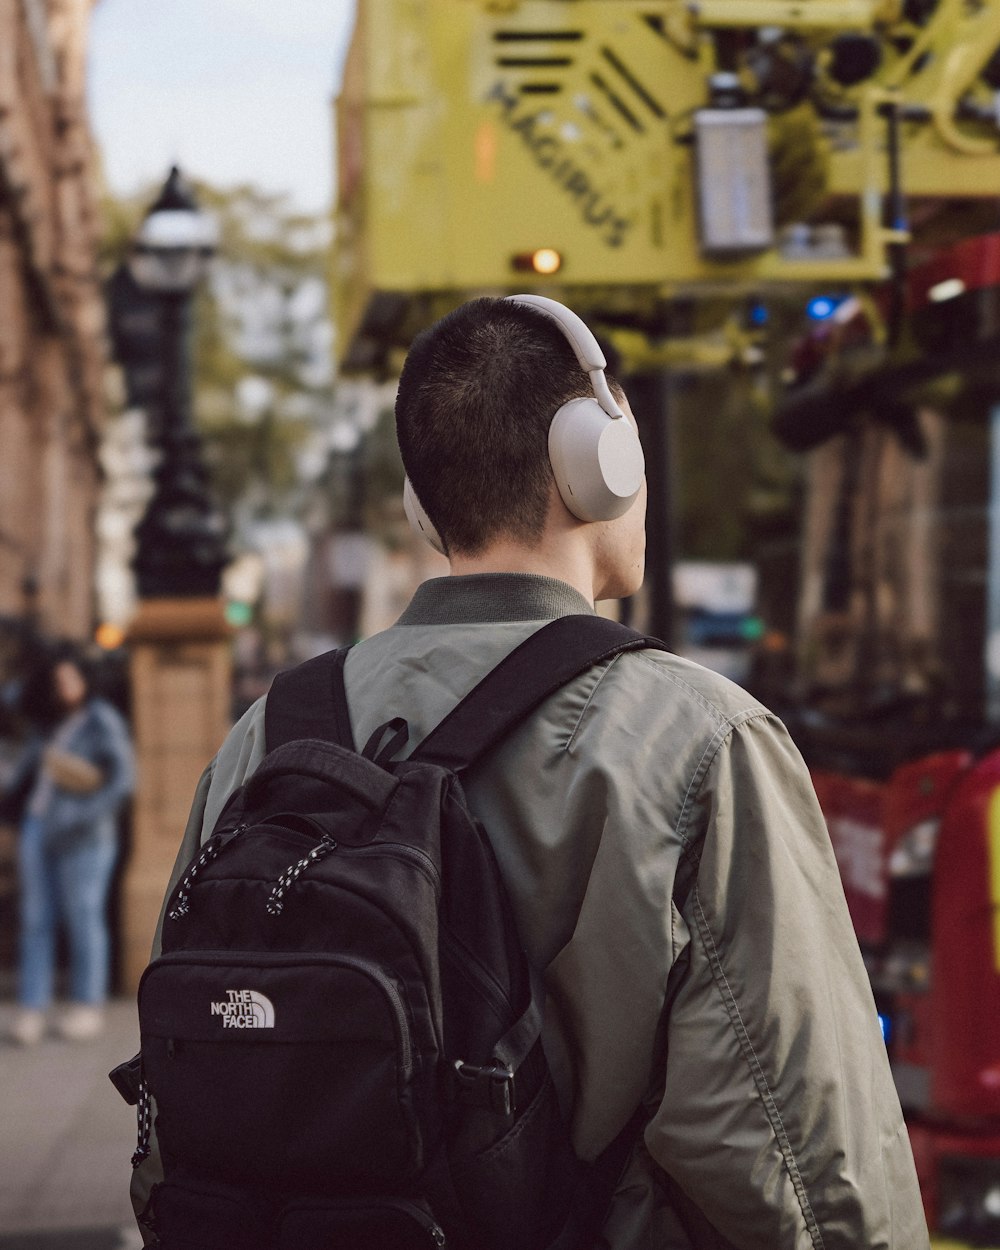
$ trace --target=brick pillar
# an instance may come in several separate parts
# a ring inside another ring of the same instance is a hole
[[[225,621],[222,601],[212,598],[144,599],[129,632],[131,679],[137,771],[132,847],[123,882],[122,957],[123,980],[126,990],[134,990],[149,958],[156,922],[199,776],[218,749],[230,726],[231,675],[230,630]]]

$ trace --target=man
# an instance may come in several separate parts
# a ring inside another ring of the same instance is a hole
[[[544,1045],[579,1156],[593,1160],[619,1133],[641,1103],[647,1114],[606,1220],[602,1244],[615,1250],[733,1247],[750,1250],[921,1250],[927,1237],[908,1141],[823,819],[803,765],[780,723],[744,692],[715,674],[667,653],[648,649],[596,666],[548,700],[468,780],[467,797],[493,841],[528,955],[547,987]],[[596,393],[564,331],[551,317],[522,303],[485,299],[462,306],[416,340],[403,370],[396,407],[399,441],[409,480],[450,558],[451,576],[423,584],[396,626],[357,645],[348,656],[345,678],[356,742],[393,715],[409,721],[411,750],[488,670],[546,621],[637,591],[643,574],[645,486],[622,516],[582,522],[568,509],[554,480],[547,445],[552,416],[566,401]],[[237,725],[202,780],[178,862],[181,867],[208,835],[228,794],[256,768],[264,751],[262,702]],[[631,421],[624,393],[612,384],[615,397]]]

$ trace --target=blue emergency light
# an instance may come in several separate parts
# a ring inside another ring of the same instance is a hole
[[[813,297],[807,304],[806,311],[809,318],[818,321],[824,321],[833,316],[842,301],[840,298],[826,295]]]
[[[762,327],[768,324],[769,318],[769,312],[767,306],[759,300],[754,299],[749,302],[747,309],[747,320],[750,326],[756,328]]]

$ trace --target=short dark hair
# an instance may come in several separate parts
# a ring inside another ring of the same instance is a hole
[[[402,370],[395,407],[397,435],[404,466],[415,491],[448,550],[476,556],[494,539],[505,535],[530,545],[542,536],[553,476],[548,458],[548,429],[556,410],[570,399],[592,395],[592,387],[565,336],[549,317],[528,306],[497,298],[480,298],[458,307],[415,339]]]

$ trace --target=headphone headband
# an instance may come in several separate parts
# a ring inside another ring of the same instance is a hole
[[[566,306],[550,298],[532,294],[520,294],[504,297],[510,301],[520,303],[534,308],[555,322],[572,348],[582,369],[589,375],[596,399],[604,411],[613,418],[621,418],[625,415],[610,390],[604,372],[607,365],[606,359],[592,331],[578,315]]]

